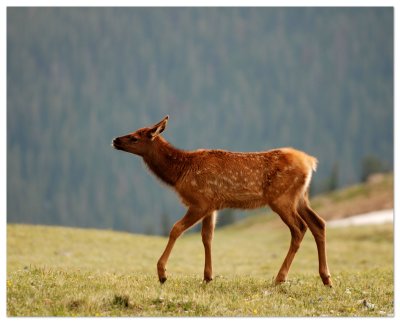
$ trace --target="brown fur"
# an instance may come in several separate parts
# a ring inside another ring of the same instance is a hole
[[[214,150],[183,151],[174,147],[161,137],[160,133],[165,130],[168,117],[151,127],[140,129],[133,133],[113,139],[113,147],[141,156],[151,171],[164,182],[173,187],[188,208],[187,214],[172,227],[167,247],[156,265],[161,283],[166,280],[166,264],[176,239],[186,230],[196,223],[202,221],[202,238],[205,250],[205,262],[204,277],[205,281],[212,281],[211,244],[215,223],[215,211],[224,208],[252,209],[268,205],[277,213],[290,229],[292,238],[288,253],[276,278],[277,283],[285,281],[294,256],[308,227],[314,236],[317,246],[319,258],[319,273],[324,284],[331,286],[325,246],[325,222],[311,208],[308,201],[307,192],[313,170],[316,170],[317,159],[293,148],[284,148],[261,152],[245,153]]]

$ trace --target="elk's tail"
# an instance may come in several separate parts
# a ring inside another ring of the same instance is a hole
[[[309,166],[309,170],[307,174],[304,187],[304,191],[305,193],[308,191],[310,184],[312,176],[312,172],[317,170],[318,162],[317,158],[313,157],[314,156],[307,155],[307,159]]]
[[[317,158],[308,155],[308,159],[312,170],[315,172],[317,170],[318,162]]]

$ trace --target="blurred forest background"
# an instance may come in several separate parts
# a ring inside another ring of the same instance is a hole
[[[175,194],[150,175],[138,157],[113,150],[110,145],[112,138],[154,123],[169,113],[171,122],[163,137],[181,149],[215,148],[242,151],[260,151],[282,146],[293,146],[318,157],[320,163],[311,188],[314,194],[362,181],[371,171],[392,171],[393,164],[393,8],[7,8],[7,222],[12,223],[33,223],[103,228],[164,235],[184,211]]]

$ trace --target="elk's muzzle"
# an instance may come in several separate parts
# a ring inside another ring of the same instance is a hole
[[[112,146],[116,149],[121,149],[121,143],[122,143],[120,139],[121,138],[114,138],[112,142]]]

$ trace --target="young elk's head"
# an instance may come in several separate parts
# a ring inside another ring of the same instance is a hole
[[[112,144],[113,147],[118,150],[122,150],[131,153],[141,156],[143,156],[152,149],[153,142],[155,138],[161,134],[165,130],[169,117],[167,116],[158,123],[150,127],[142,128],[132,133],[113,139]]]

